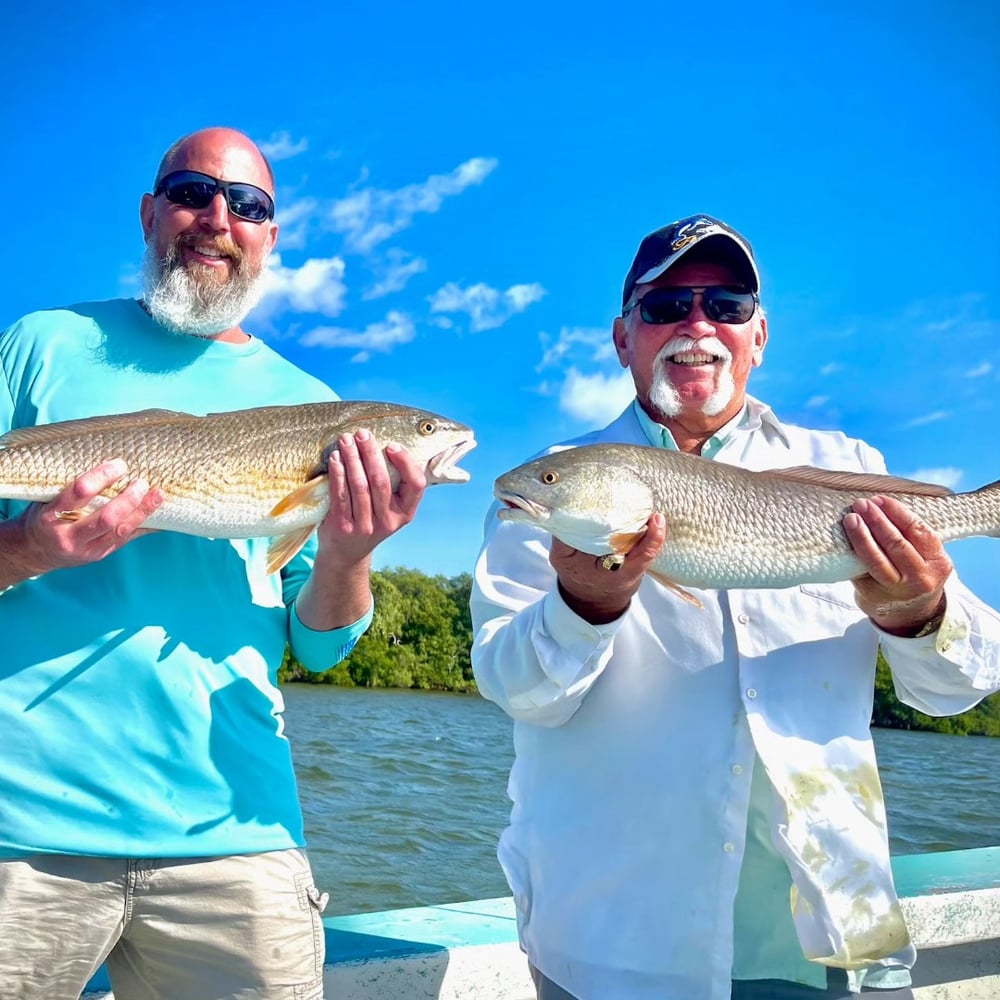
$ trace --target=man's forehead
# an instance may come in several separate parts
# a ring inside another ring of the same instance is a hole
[[[271,192],[272,185],[265,165],[259,151],[251,144],[237,137],[227,138],[217,134],[199,135],[191,136],[177,151],[171,161],[170,170],[185,169],[197,170],[228,181],[241,181],[253,184]]]

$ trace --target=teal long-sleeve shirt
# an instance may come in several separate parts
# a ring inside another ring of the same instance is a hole
[[[312,568],[314,539],[278,574],[266,574],[266,539],[224,540],[160,532],[138,538],[99,563],[48,573],[0,593],[0,725],[5,747],[0,759],[0,856],[40,852],[139,857],[193,857],[275,850],[304,845],[302,819],[276,675],[287,642],[307,668],[323,671],[344,657],[370,622],[370,614],[349,628],[317,633],[301,625],[293,601]],[[197,413],[336,399],[335,393],[257,340],[233,344],[171,334],[154,324],[134,300],[114,300],[31,314],[0,334],[0,431],[103,413],[127,412],[154,407]],[[24,505],[0,499],[0,517],[14,517]]]

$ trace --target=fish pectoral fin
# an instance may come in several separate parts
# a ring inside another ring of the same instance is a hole
[[[692,604],[701,610],[704,610],[704,606],[698,598],[678,585],[662,574],[652,569],[647,569],[646,574],[653,578],[657,582],[687,602]]]
[[[612,534],[609,538],[609,542],[613,553],[617,554],[624,555],[631,551],[646,533],[647,529],[644,525],[639,531],[633,532],[623,532]]]
[[[315,507],[323,503],[327,497],[328,491],[328,478],[325,472],[313,477],[280,500],[276,506],[270,511],[270,516],[277,517],[302,507]]]
[[[313,524],[284,535],[275,537],[270,543],[268,549],[267,572],[272,573],[279,571],[295,556],[309,538],[314,529]]]

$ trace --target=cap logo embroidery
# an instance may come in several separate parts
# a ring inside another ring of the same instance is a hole
[[[677,232],[671,246],[672,252],[676,252],[688,246],[699,239],[704,235],[708,235],[707,230],[715,230],[719,228],[707,219],[702,218],[685,224]]]

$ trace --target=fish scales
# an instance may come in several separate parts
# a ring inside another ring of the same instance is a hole
[[[212,537],[258,537],[297,534],[321,521],[329,505],[325,471],[328,457],[342,434],[368,428],[381,445],[397,441],[424,467],[429,483],[466,481],[469,475],[455,465],[476,443],[471,428],[425,410],[379,401],[340,401],[334,402],[262,407],[201,416],[162,410],[94,417],[14,430],[0,438],[0,497],[32,501],[50,501],[75,477],[111,458],[124,458],[129,472],[95,501],[96,507],[119,493],[133,479],[140,478],[163,491],[165,501],[145,523],[147,527]],[[393,465],[388,465],[394,488],[400,479]]]
[[[1000,483],[972,493],[952,494],[940,487],[889,477],[801,468],[756,472],[682,453],[636,445],[596,444],[560,451],[529,462],[497,478],[495,493],[507,506],[499,512],[502,519],[536,524],[575,548],[597,555],[626,551],[655,510],[665,514],[668,538],[652,567],[657,575],[677,584],[703,588],[778,587],[845,580],[861,575],[865,569],[853,553],[841,523],[856,498],[893,494],[947,541],[972,535],[1000,535]]]

